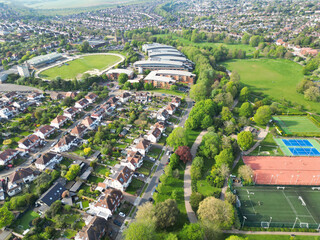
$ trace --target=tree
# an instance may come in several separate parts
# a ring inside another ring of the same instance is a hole
[[[203,199],[203,195],[201,193],[195,192],[193,191],[190,197],[190,203],[194,211],[197,211],[200,203]]]
[[[156,226],[158,229],[162,229],[173,226],[177,222],[179,214],[179,209],[178,209],[176,201],[171,199],[168,199],[163,202],[157,203],[157,204],[155,208],[156,224]]]
[[[232,164],[234,159],[234,158],[231,147],[227,149],[225,149],[220,152],[219,155],[216,156],[215,159],[216,164],[215,164],[217,168],[220,168],[222,164],[227,164],[227,166],[231,167]]]
[[[261,51],[258,50],[254,51],[253,56],[254,60],[255,59],[259,58],[260,52]]]
[[[248,99],[250,92],[248,88],[249,87],[243,87],[240,92],[239,99],[242,103],[243,102],[248,101]]]
[[[235,235],[233,235],[229,237],[225,240],[247,240],[247,238],[240,237]]]
[[[170,91],[171,90],[175,91],[178,90],[178,86],[176,85],[171,85],[170,87]]]
[[[186,131],[186,129],[181,127],[176,127],[178,128],[174,129],[167,139],[167,144],[172,147],[176,148],[180,146],[187,145],[188,143],[188,139]]]
[[[126,83],[128,80],[128,75],[124,73],[121,73],[118,78],[119,83],[122,84]]]
[[[192,161],[192,157],[190,149],[188,146],[179,146],[177,150],[175,152],[179,157],[179,159],[183,161],[185,163],[189,161],[190,162]]]
[[[155,239],[156,236],[155,229],[148,224],[139,222],[134,222],[129,225],[129,227],[123,232],[124,238],[126,240],[134,240],[138,239],[143,240],[151,240]]]
[[[244,166],[240,166],[238,170],[238,176],[244,180],[245,182],[249,183],[249,184],[253,182],[253,179],[254,173],[250,166],[246,165],[242,165]]]
[[[250,117],[253,113],[253,109],[252,104],[251,104],[248,102],[244,102],[241,106],[239,110],[239,115],[242,117],[246,117],[246,118]]]
[[[221,113],[221,118],[223,121],[227,121],[231,119],[233,115],[232,114],[229,108],[227,107],[223,107]]]
[[[241,148],[246,151],[247,150],[251,147],[254,142],[253,134],[249,131],[244,131],[240,133],[239,133],[237,137],[237,142],[240,147]]]
[[[266,125],[269,121],[271,117],[271,111],[269,106],[263,106],[259,107],[255,115],[254,116],[254,121],[259,124],[262,125]]]
[[[214,159],[215,156],[219,153],[221,146],[221,140],[217,133],[213,132],[208,132],[208,133],[204,135],[201,143],[199,147],[199,151],[200,155],[206,157],[204,158]]]
[[[142,222],[146,224],[149,224],[154,227],[155,225],[156,220],[155,215],[155,207],[151,202],[147,202],[144,204],[139,206],[136,215],[136,221],[138,222]]]
[[[204,239],[204,229],[199,225],[201,224],[195,223],[191,223],[189,224],[185,224],[182,230],[179,234],[180,239],[187,240],[197,240]]]
[[[318,102],[320,99],[320,92],[319,87],[311,86],[313,87],[308,88],[304,93],[304,97],[306,100]]]
[[[178,155],[175,153],[173,153],[170,158],[170,162],[169,165],[170,165],[172,169],[174,169],[178,167],[179,161],[180,160]]]
[[[213,197],[207,197],[199,204],[199,208],[197,212],[199,217],[200,221],[204,223],[204,224],[215,225],[220,228],[227,228],[231,227],[234,221],[234,213],[233,206],[229,203]]]
[[[211,126],[213,125],[213,118],[207,115],[203,118],[203,119],[201,123],[201,127],[202,129],[206,129]]]
[[[2,206],[4,207],[0,208],[0,228],[1,228],[11,225],[11,224],[14,219],[14,215],[11,211],[10,212],[6,206]]]
[[[191,178],[195,180],[199,180],[202,176],[202,169],[204,165],[204,161],[202,157],[195,157],[193,160],[191,167]]]
[[[75,164],[71,165],[71,166],[65,176],[66,179],[70,181],[74,179],[78,174],[80,171],[80,166]]]
[[[91,147],[87,147],[89,148],[84,148],[84,150],[83,150],[85,155],[87,156],[91,154],[92,150]]]
[[[236,202],[237,197],[232,193],[230,192],[226,192],[225,196],[225,200],[231,204],[234,205]]]

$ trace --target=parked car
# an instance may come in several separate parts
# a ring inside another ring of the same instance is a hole
[[[140,176],[139,175],[139,174],[135,172],[132,174],[136,177]]]
[[[170,151],[167,151],[166,155],[169,155],[170,153]]]
[[[119,221],[115,219],[113,222],[114,224],[120,227],[121,227],[122,223]]]
[[[31,163],[33,163],[38,159],[32,159]]]
[[[140,177],[144,178],[145,177],[144,174],[139,174]]]
[[[154,201],[153,198],[150,197],[148,200],[149,202],[153,202]]]
[[[155,158],[151,157],[148,158],[152,161],[155,161]]]
[[[119,212],[119,216],[123,217],[123,219],[126,215],[122,212]]]

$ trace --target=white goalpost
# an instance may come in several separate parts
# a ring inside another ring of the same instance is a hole
[[[306,206],[306,204],[301,196],[299,196],[298,199],[302,202],[302,206]]]

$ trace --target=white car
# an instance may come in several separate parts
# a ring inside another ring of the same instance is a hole
[[[155,158],[151,157],[149,157],[150,160],[155,161]]]
[[[124,218],[126,216],[123,212],[119,212],[119,216]]]
[[[140,177],[144,178],[145,177],[144,174],[139,174]]]
[[[166,155],[168,155],[169,157],[170,151],[167,151]]]

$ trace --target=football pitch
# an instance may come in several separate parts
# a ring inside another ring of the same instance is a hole
[[[273,116],[273,120],[278,124],[285,133],[286,134],[304,133],[311,134],[315,134],[320,133],[320,128],[313,123],[307,116]]]
[[[237,205],[240,215],[240,219],[245,226],[252,227],[262,227],[269,228],[267,227],[298,228],[309,228],[318,229],[320,222],[320,190],[316,189],[312,190],[312,187],[269,187],[265,186],[261,187],[253,186],[248,187],[242,187],[236,188],[238,198]]]

